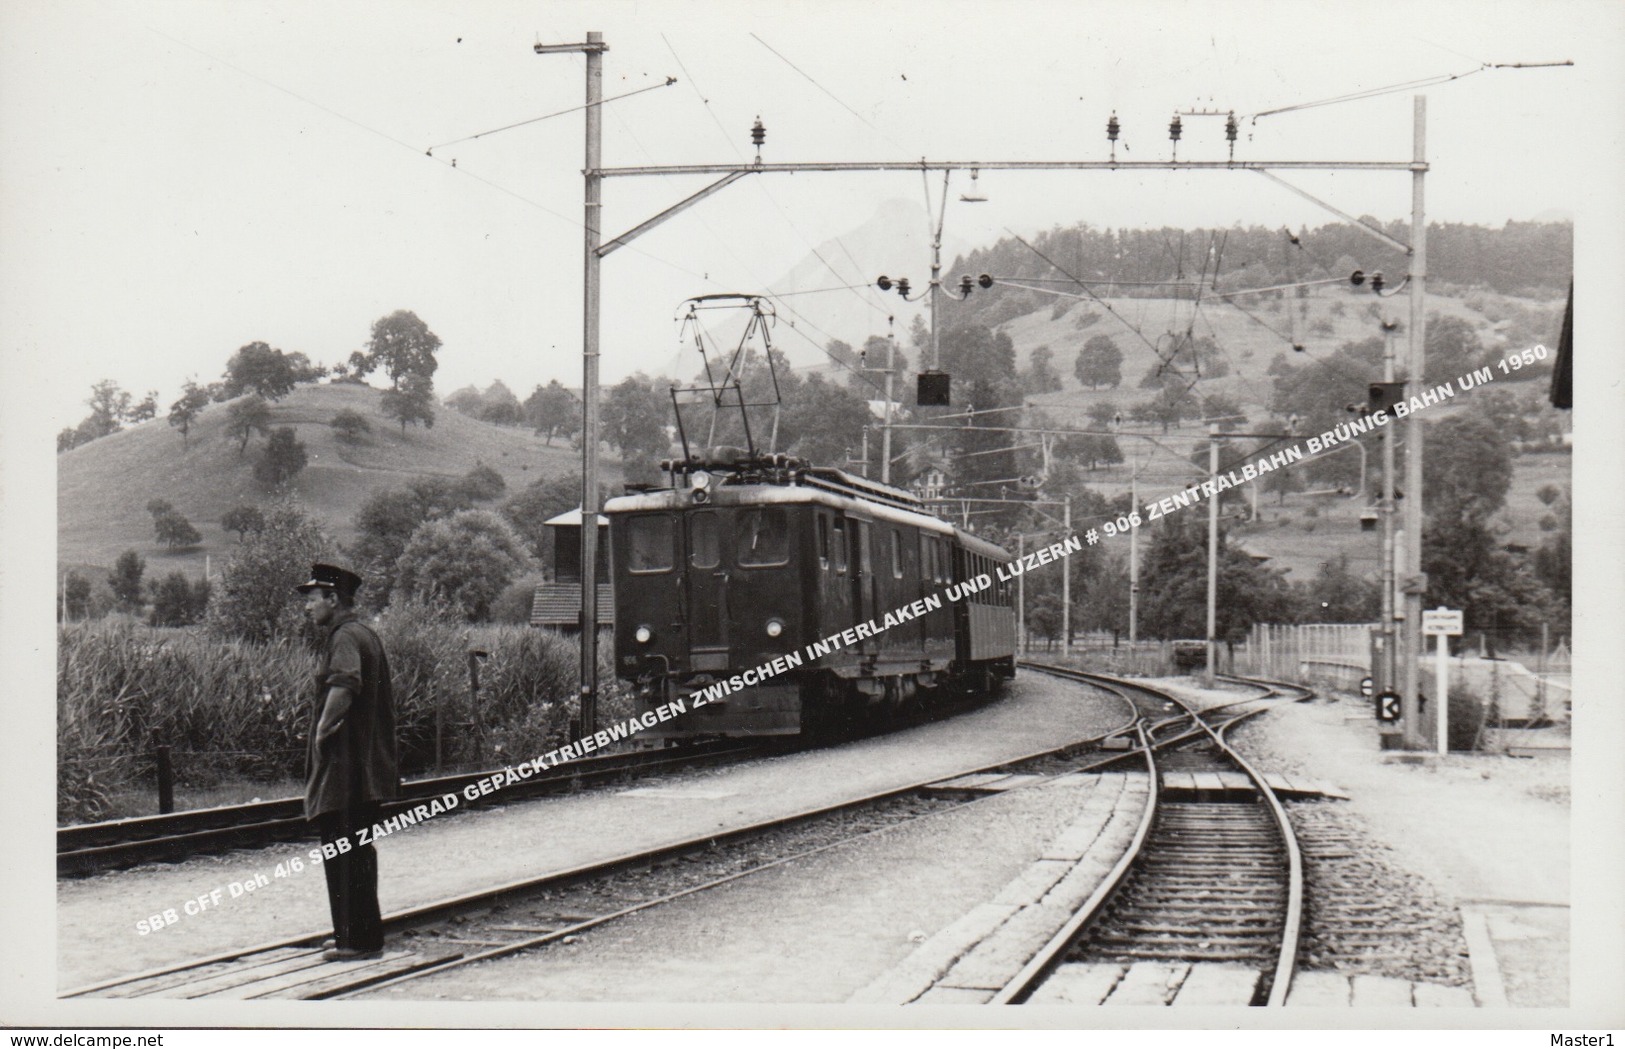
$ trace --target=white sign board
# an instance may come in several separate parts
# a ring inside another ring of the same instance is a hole
[[[1462,610],[1438,609],[1423,611],[1422,634],[1427,635],[1438,635],[1459,636],[1464,632],[1463,614]]]

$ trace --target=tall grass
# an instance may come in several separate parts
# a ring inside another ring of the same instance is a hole
[[[112,790],[155,782],[154,747],[169,745],[179,783],[206,787],[226,780],[271,781],[304,775],[305,737],[315,701],[316,651],[302,642],[285,640],[262,644],[220,639],[199,631],[154,629],[117,619],[61,627],[58,657],[58,818],[64,822],[102,817]],[[527,758],[562,743],[577,712],[577,640],[522,626],[468,627],[422,605],[403,604],[375,622],[392,666],[402,776]],[[631,704],[618,694],[606,645],[600,646],[601,720],[629,714]],[[477,712],[471,697],[468,652],[483,650]]]

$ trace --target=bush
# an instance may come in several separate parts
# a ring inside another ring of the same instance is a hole
[[[523,576],[508,585],[491,604],[490,619],[493,623],[524,625],[529,624],[535,590],[543,581],[542,573],[531,573]]]
[[[1470,689],[1463,687],[1450,689],[1447,721],[1448,747],[1450,751],[1473,751],[1482,749],[1483,730],[1487,712],[1481,699]]]
[[[310,519],[296,502],[286,501],[272,506],[266,513],[263,528],[247,534],[221,570],[220,579],[211,596],[205,623],[211,633],[223,638],[259,642],[301,637],[305,628],[301,602],[293,588],[307,579],[311,563],[327,559],[334,545],[317,523]]]
[[[362,414],[352,409],[343,409],[333,416],[330,425],[340,440],[351,443],[358,442],[372,431],[370,423]]]

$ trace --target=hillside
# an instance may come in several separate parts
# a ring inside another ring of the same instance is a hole
[[[148,577],[180,569],[196,575],[209,555],[218,561],[235,547],[237,536],[220,528],[220,517],[234,506],[262,504],[272,496],[253,476],[253,466],[266,440],[256,435],[241,456],[237,441],[225,434],[227,404],[212,404],[195,423],[184,448],[180,433],[160,417],[58,455],[58,563],[66,565],[107,567],[125,550],[134,549],[149,561]],[[379,411],[381,391],[355,384],[303,385],[272,407],[272,426],[293,426],[308,455],[308,465],[291,482],[292,493],[343,543],[354,539],[354,516],[370,494],[427,475],[459,477],[481,462],[502,474],[511,492],[537,481],[579,472],[579,454],[558,439],[552,447],[526,429],[492,425],[440,407],[433,428],[409,427],[404,431]],[[173,554],[155,542],[147,501],[165,498],[204,536],[200,546]],[[353,444],[340,441],[328,423],[344,408],[359,412],[372,423],[372,432]],[[614,479],[619,467],[605,466]]]

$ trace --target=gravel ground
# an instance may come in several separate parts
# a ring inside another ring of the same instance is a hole
[[[840,1003],[903,960],[931,934],[996,896],[1078,815],[1059,801],[1077,797],[1073,791],[1039,788],[1009,791],[862,837],[827,850],[590,930],[575,940],[440,974],[365,996],[377,1001],[506,1000],[562,1002],[608,1001],[638,1003]],[[581,906],[575,899],[558,901],[565,909]]]
[[[1359,959],[1354,936],[1343,932],[1346,943],[1311,942],[1308,966],[1390,975],[1441,983],[1466,983],[1462,912],[1475,913],[1485,901],[1513,901],[1523,920],[1492,913],[1486,927],[1510,1005],[1566,1006],[1570,851],[1568,758],[1519,759],[1489,754],[1455,754],[1414,764],[1383,758],[1367,702],[1352,697],[1283,706],[1232,731],[1232,742],[1262,770],[1304,775],[1333,782],[1350,793],[1351,800],[1294,805],[1298,818],[1328,844],[1318,862],[1322,872],[1361,890],[1367,904],[1382,904],[1385,924],[1415,927],[1418,942],[1393,957]]]
[[[598,791],[464,813],[453,819],[436,819],[380,842],[380,896],[386,913],[724,828],[813,808],[833,801],[949,775],[970,767],[1009,759],[1117,727],[1126,719],[1120,701],[1031,673],[1010,685],[1002,699],[951,719],[843,745],[640,781],[637,792]],[[302,872],[281,879],[272,875],[277,863],[305,855],[308,847],[287,845],[57,882],[58,986],[66,988],[327,927],[326,899],[318,866],[307,861]],[[182,912],[184,902],[264,872],[271,884],[190,917]],[[181,920],[153,934],[138,935],[136,921],[173,907]]]

